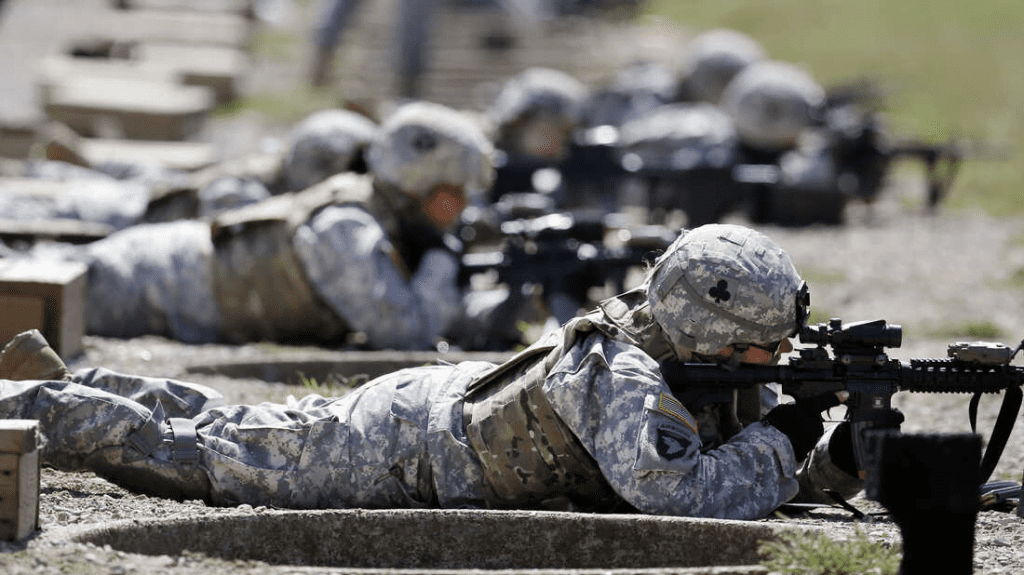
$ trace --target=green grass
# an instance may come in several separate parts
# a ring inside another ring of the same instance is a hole
[[[311,113],[327,108],[339,107],[341,101],[337,94],[330,90],[312,88],[300,86],[288,91],[262,92],[234,100],[218,107],[214,113],[220,116],[230,117],[249,111],[256,112],[283,125],[293,125],[304,119]]]
[[[944,205],[948,211],[977,206],[994,215],[1024,215],[1019,183],[1024,180],[1024,165],[1019,155],[1024,149],[1024,62],[1021,58],[1020,30],[1024,27],[1024,4],[1016,0],[984,0],[969,3],[956,0],[907,1],[785,0],[727,0],[700,2],[693,0],[652,0],[647,12],[667,16],[697,31],[720,27],[732,28],[748,34],[760,42],[771,58],[801,64],[826,87],[859,77],[874,78],[891,91],[886,106],[887,122],[896,138],[914,138],[935,143],[955,136],[1004,145],[1010,159],[966,161],[958,175]]]
[[[936,326],[929,328],[922,328],[923,334],[931,337],[948,339],[960,337],[968,337],[973,339],[988,340],[998,339],[1007,337],[1004,331],[997,325],[991,322],[986,321],[984,322],[971,322],[960,324],[952,324]]]
[[[300,371],[299,376],[303,390],[310,394],[314,393],[326,397],[338,397],[346,394],[354,388],[359,386],[370,379],[367,375],[361,374],[350,377],[345,377],[334,374],[329,375],[326,381],[322,382],[312,377],[308,377]]]
[[[763,543],[758,550],[764,558],[762,564],[773,573],[796,575],[839,575],[869,573],[877,573],[881,575],[894,575],[898,571],[901,558],[899,550],[887,544],[873,541],[857,528],[854,536],[846,540],[834,540],[823,534],[796,532],[784,535],[777,541]]]

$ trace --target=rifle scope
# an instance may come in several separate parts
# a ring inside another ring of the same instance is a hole
[[[884,320],[862,321],[843,326],[841,319],[835,318],[826,323],[804,326],[801,330],[799,336],[801,343],[821,345],[830,345],[834,348],[846,349],[877,348],[897,348],[901,346],[902,340],[902,327],[896,324],[890,325]]]

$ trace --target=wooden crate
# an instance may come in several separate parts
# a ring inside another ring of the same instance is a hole
[[[24,539],[38,528],[40,475],[40,467],[38,422],[34,420],[0,420],[0,539],[16,541]]]
[[[5,343],[22,331],[34,328],[39,330],[58,354],[64,358],[73,357],[82,351],[82,340],[84,333],[87,266],[81,263],[67,262],[35,262],[27,260],[0,261],[0,313],[5,318],[0,327],[0,341]]]

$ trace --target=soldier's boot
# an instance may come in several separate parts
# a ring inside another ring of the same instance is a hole
[[[63,380],[69,378],[69,373],[65,364],[38,330],[33,329],[18,334],[8,342],[0,353],[0,379],[24,381],[25,380]]]
[[[162,405],[158,403],[151,410],[132,400],[100,390],[65,381],[0,381],[0,418],[37,419],[42,437],[41,461],[43,465],[65,471],[90,471],[135,492],[174,499],[210,499],[210,480],[202,465],[202,441],[191,420],[166,418]]]

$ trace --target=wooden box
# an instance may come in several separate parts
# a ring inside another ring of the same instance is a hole
[[[0,539],[16,541],[23,539],[38,528],[40,477],[40,461],[38,445],[38,422],[34,420],[0,420]]]
[[[35,328],[40,331],[54,350],[63,358],[70,358],[81,352],[84,333],[87,265],[81,263],[67,262],[35,262],[27,260],[0,261],[0,315],[5,318],[0,324],[0,347],[20,332]]]

